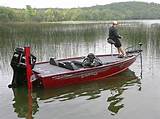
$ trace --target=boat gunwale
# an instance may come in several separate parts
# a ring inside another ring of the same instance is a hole
[[[136,58],[140,53],[138,53],[132,56],[133,57],[126,58],[123,60],[117,61],[112,63],[104,64],[100,66],[94,67],[90,67],[84,68],[80,70],[69,70],[69,72],[61,73],[53,74],[49,75],[45,75],[43,76],[38,73],[39,72],[33,71],[34,72],[35,72],[39,78],[46,78],[62,75],[64,75],[76,73],[88,71],[90,71],[103,68],[106,67],[112,66],[115,65],[119,65],[117,64],[128,62],[128,61]],[[71,60],[72,59],[83,58],[83,56],[81,57],[76,57],[72,58],[62,59],[56,60],[58,61]],[[102,56],[112,56],[110,55],[95,55],[99,57]],[[35,63],[37,64],[50,63],[48,62],[41,62],[39,63]],[[116,56],[118,54],[113,54],[113,56]]]

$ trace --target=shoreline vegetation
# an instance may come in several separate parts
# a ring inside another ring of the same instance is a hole
[[[117,3],[113,3],[105,5],[98,5],[90,7],[74,8],[67,9],[57,8],[33,8],[29,5],[26,5],[26,8],[24,9],[11,8],[7,7],[0,6],[0,23],[15,22],[21,23],[22,22],[36,22],[47,23],[51,22],[52,23],[75,23],[75,21],[77,21],[76,23],[83,23],[85,22],[94,23],[98,21],[100,23],[108,23],[105,21],[116,20],[133,20],[144,19],[142,20],[149,19],[160,19],[160,4],[155,3],[135,2],[121,2]]]

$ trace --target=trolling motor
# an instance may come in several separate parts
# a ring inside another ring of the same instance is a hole
[[[14,87],[20,86],[27,85],[26,72],[25,53],[24,48],[16,48],[14,51],[11,62],[11,64],[10,64],[13,70],[13,76],[12,83],[9,85],[8,86],[9,88]],[[31,54],[30,57],[30,61],[29,61],[31,65],[32,70],[33,69],[36,61],[36,57],[35,56]]]
[[[127,54],[132,53],[140,53],[144,50],[142,50],[142,45],[144,44],[140,43],[139,42],[138,47],[136,47],[137,45],[129,47],[126,48],[125,51]]]
[[[142,80],[142,70],[143,66],[141,65],[143,65],[142,58],[142,50],[143,52],[142,47],[143,44],[141,42],[138,44],[138,48],[136,47],[137,45],[129,47],[125,49],[126,53],[126,54],[139,53],[140,57],[141,69],[141,75],[140,76]]]

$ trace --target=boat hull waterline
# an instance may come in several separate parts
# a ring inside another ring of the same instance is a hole
[[[36,77],[41,81],[44,88],[56,88],[66,86],[66,85],[77,84],[88,82],[90,81],[103,79],[117,74],[124,71],[124,70],[128,69],[129,66],[135,61],[137,56],[133,56],[127,59],[123,60],[122,61],[109,64],[96,67],[89,68],[85,68],[81,70],[68,72],[66,73],[54,75],[48,76],[40,76],[40,74],[37,74]],[[37,73],[35,72],[34,72],[35,74]]]

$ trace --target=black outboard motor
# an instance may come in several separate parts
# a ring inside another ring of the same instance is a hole
[[[25,58],[24,48],[16,48],[14,51],[13,58],[12,56],[11,64],[10,64],[13,69],[13,76],[12,83],[7,87],[14,87],[27,85],[26,73],[26,69]],[[30,62],[33,70],[36,61],[36,57],[35,56],[31,54],[30,58]]]

